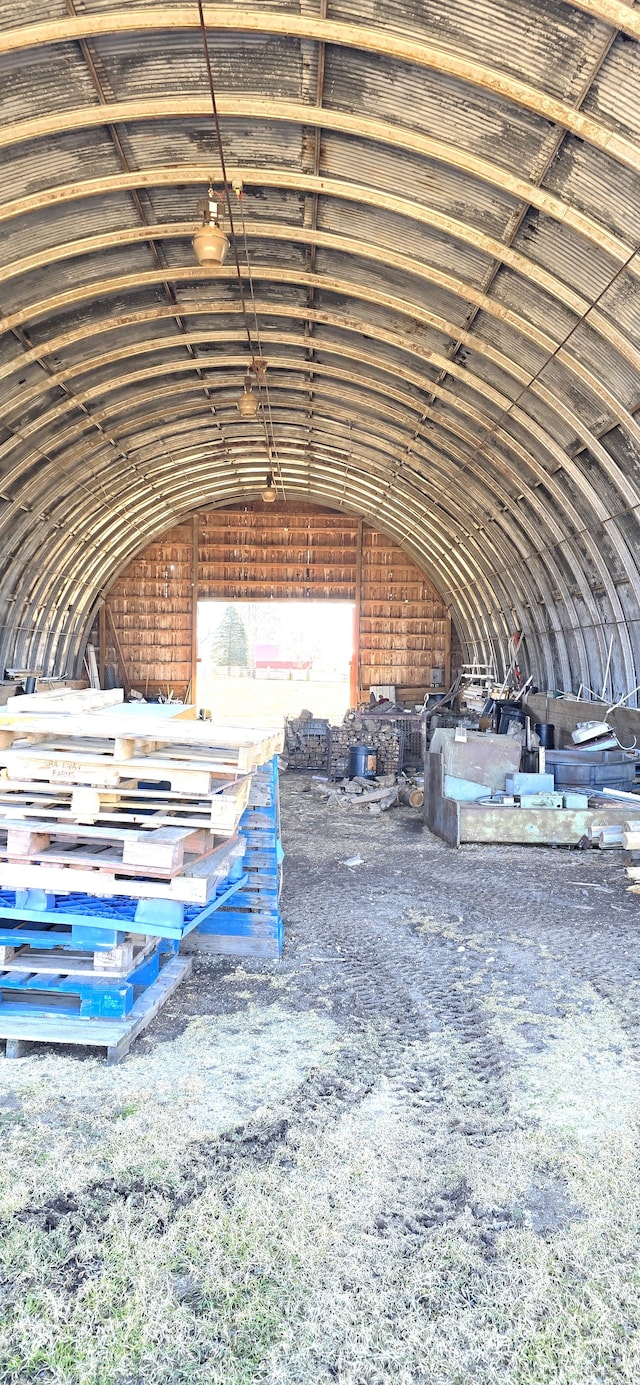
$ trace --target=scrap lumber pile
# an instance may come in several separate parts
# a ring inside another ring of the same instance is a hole
[[[52,699],[26,696],[0,712],[0,1033],[11,1056],[26,1039],[92,1044],[107,1048],[108,1061],[118,1061],[190,969],[191,959],[177,954],[184,936],[215,930],[214,916],[247,886],[247,839],[240,826],[262,765],[276,765],[282,735],[227,728],[164,713],[166,708],[117,706],[122,693],[92,693],[90,700],[80,692]],[[260,912],[253,898],[244,907],[250,921]]]
[[[422,784],[404,775],[396,776],[390,774],[370,779],[358,776],[335,783],[318,781],[314,786],[318,795],[325,799],[329,805],[343,810],[348,809],[368,810],[370,815],[377,816],[395,806],[402,805],[418,808],[423,807],[424,795]]]

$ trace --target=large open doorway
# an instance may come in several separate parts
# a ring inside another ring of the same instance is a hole
[[[354,656],[354,603],[345,601],[287,601],[199,601],[197,612],[198,663],[197,668],[197,705],[210,709],[214,719],[254,725],[277,725],[307,707],[316,716],[340,722],[350,704],[352,663]]]

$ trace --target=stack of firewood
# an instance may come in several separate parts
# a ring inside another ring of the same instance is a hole
[[[290,769],[326,769],[328,764],[330,733],[328,720],[314,718],[310,712],[304,711],[296,718],[287,719],[285,726],[285,739],[284,756]]]
[[[344,775],[348,772],[349,750],[351,746],[362,744],[376,749],[378,757],[377,769],[380,774],[396,774],[401,770],[403,757],[403,736],[401,731],[373,717],[361,716],[355,713],[349,713],[342,726],[331,730],[330,773],[335,776]]]

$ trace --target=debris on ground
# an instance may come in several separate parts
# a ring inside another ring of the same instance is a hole
[[[359,776],[334,782],[314,781],[314,792],[326,800],[329,805],[343,810],[352,808],[367,809],[372,816],[376,816],[400,804],[418,809],[423,806],[424,794],[422,782],[418,782],[419,776],[397,775],[390,774],[367,778]]]

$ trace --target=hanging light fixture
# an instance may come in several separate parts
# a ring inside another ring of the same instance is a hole
[[[229,247],[229,240],[219,224],[218,219],[218,203],[215,197],[213,188],[210,184],[207,199],[200,203],[198,208],[202,216],[202,222],[193,239],[192,244],[198,263],[203,267],[220,266],[224,264]]]
[[[258,396],[254,393],[249,374],[245,379],[243,392],[239,397],[237,401],[237,409],[242,418],[254,418],[257,414],[260,402]]]
[[[269,471],[266,477],[266,488],[261,492],[262,500],[266,503],[275,503],[277,496],[277,491],[275,486],[273,473]]]
[[[236,177],[232,183],[228,178],[214,83],[203,0],[197,0],[198,15],[202,38],[221,175],[222,194],[229,231],[229,239],[218,225],[218,207],[211,185],[209,189],[208,202],[203,209],[203,224],[192,242],[199,264],[223,264],[230,245],[237,278],[238,292],[249,351],[249,364],[242,393],[237,402],[238,413],[244,418],[255,418],[260,409],[268,462],[276,467],[283,496],[285,492],[275,439],[269,390],[265,378],[267,363],[263,355],[242,201],[243,191],[242,179]],[[231,193],[232,186],[235,191],[242,224],[250,302],[254,325],[252,329],[240,262]],[[266,475],[266,488],[261,492],[264,503],[274,503],[278,496],[272,469]]]

